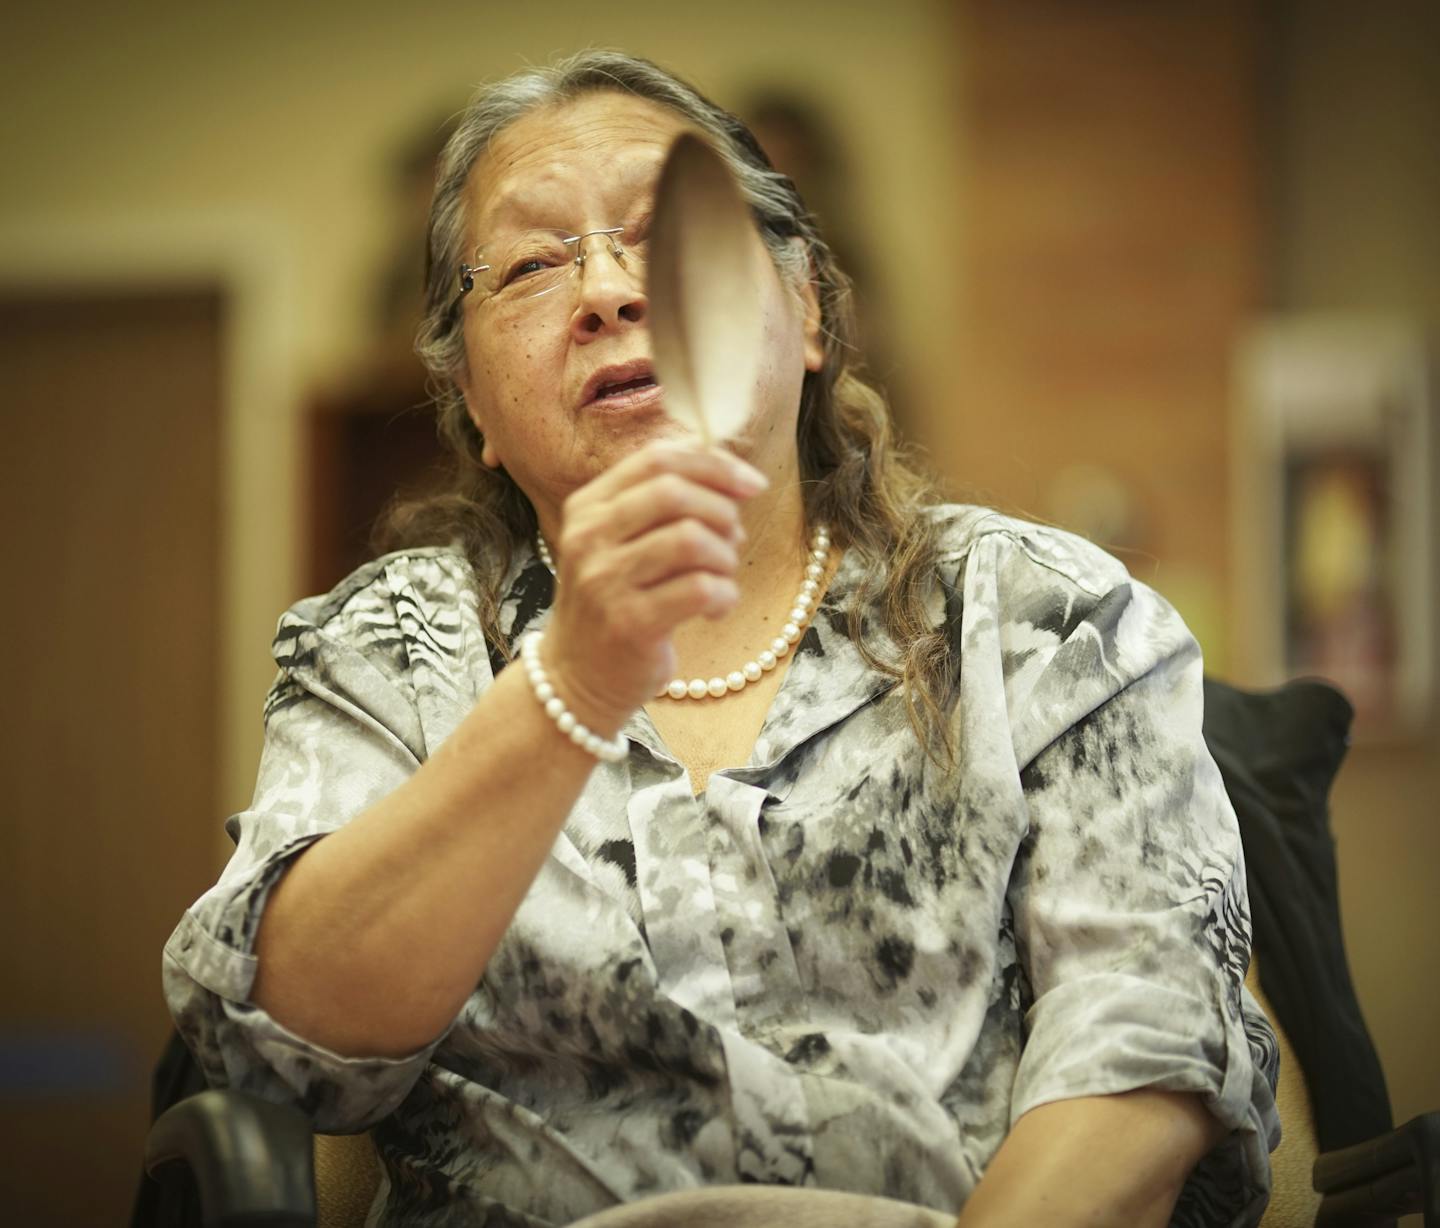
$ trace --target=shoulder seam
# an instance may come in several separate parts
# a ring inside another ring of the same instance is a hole
[[[1032,563],[1060,577],[1097,600],[1103,598],[1118,585],[1112,585],[1110,589],[1099,590],[1076,575],[1037,555],[1021,535],[1011,530],[1007,532]]]
[[[971,525],[965,541],[959,547],[941,552],[938,562],[956,562],[971,552],[976,544],[985,537],[1001,535],[1014,544],[1030,562],[1052,573],[1097,600],[1103,598],[1110,589],[1101,589],[1075,573],[1042,556],[1027,539],[1025,530],[1029,528],[1042,531],[1077,536],[1055,526],[1019,523],[1003,513],[991,509],[978,516]],[[1093,549],[1102,553],[1102,548],[1082,538]]]

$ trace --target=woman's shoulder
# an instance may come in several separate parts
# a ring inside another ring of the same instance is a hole
[[[470,624],[478,622],[476,581],[472,566],[458,545],[407,549],[379,556],[357,568],[327,593],[299,600],[281,615],[271,650],[283,669],[334,663],[336,654],[358,653],[387,673],[405,673],[412,644],[418,637],[434,645],[463,641]]]
[[[378,557],[356,569],[327,593],[299,600],[281,616],[272,645],[272,655],[281,672],[267,701],[267,714],[303,693],[342,697],[373,715],[383,714],[383,723],[393,730],[408,728],[415,718],[408,705],[418,686],[452,688],[484,668],[484,640],[479,631],[475,571],[459,547],[433,547],[398,551]],[[416,662],[424,662],[423,678],[416,673]]]
[[[954,577],[968,565],[992,568],[1012,583],[1075,589],[1097,599],[1131,581],[1128,571],[1118,559],[1088,539],[1057,527],[1027,520],[983,506],[947,503],[934,506],[928,512],[939,524],[939,560],[942,570]]]
[[[348,632],[375,625],[377,614],[389,614],[388,622],[399,617],[399,606],[405,606],[427,621],[433,615],[465,605],[473,605],[476,583],[472,565],[459,545],[404,549],[379,556],[355,569],[328,592],[301,599],[289,608],[280,621],[300,622],[331,635],[343,636]]]
[[[953,571],[948,581],[959,600],[953,608],[963,619],[962,651],[989,655],[999,670],[989,675],[1002,681],[1005,708],[1011,715],[1014,745],[1021,764],[1140,678],[1155,671],[1187,673],[1200,665],[1198,646],[1174,608],[1150,586],[1133,578],[1118,559],[1078,534],[984,509],[941,509],[943,553]],[[1178,683],[1168,679],[1145,691],[1140,704],[1171,693]],[[1198,683],[1198,674],[1184,684]]]

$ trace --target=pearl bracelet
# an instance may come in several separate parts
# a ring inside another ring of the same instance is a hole
[[[521,660],[536,698],[559,729],[574,744],[604,762],[617,762],[627,757],[628,741],[622,733],[610,740],[604,739],[590,730],[570,712],[548,679],[540,658],[541,632],[533,631],[524,636],[521,643]]]

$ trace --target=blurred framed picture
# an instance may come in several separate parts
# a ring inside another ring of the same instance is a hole
[[[1235,445],[1235,538],[1241,631],[1238,656],[1247,679],[1262,686],[1301,676],[1320,676],[1340,686],[1356,708],[1356,732],[1365,737],[1406,736],[1429,721],[1433,705],[1435,628],[1431,430],[1431,369],[1421,329],[1402,321],[1349,317],[1303,317],[1267,321],[1242,346]]]

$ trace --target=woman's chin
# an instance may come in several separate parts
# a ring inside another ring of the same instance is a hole
[[[607,465],[650,443],[662,441],[698,440],[694,433],[665,412],[662,399],[657,395],[638,402],[610,408],[594,401],[581,411],[587,431],[609,458]]]

